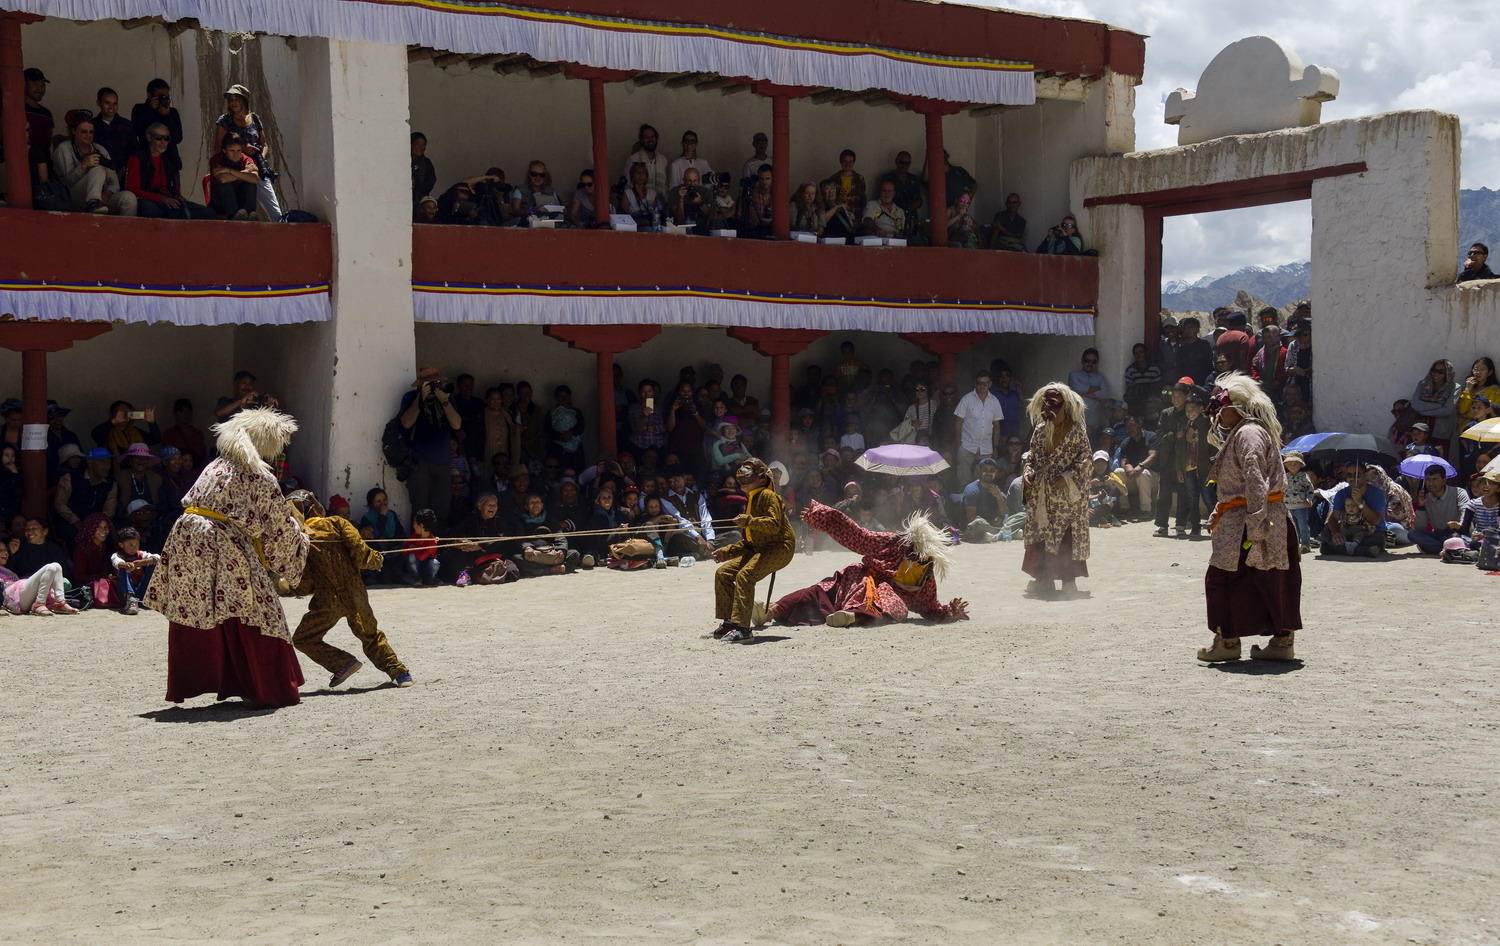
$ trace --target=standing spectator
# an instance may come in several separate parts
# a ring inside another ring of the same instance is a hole
[[[1253,340],[1246,330],[1247,318],[1243,312],[1229,311],[1222,317],[1225,329],[1215,342],[1216,353],[1228,357],[1229,370],[1249,374]]]
[[[53,152],[52,167],[57,180],[69,189],[72,210],[98,214],[112,213],[124,216],[134,216],[136,211],[136,196],[122,190],[111,153],[95,142],[96,127],[92,118],[84,118],[72,126],[70,140],[59,143]]]
[[[1286,349],[1282,343],[1282,335],[1280,327],[1273,322],[1264,326],[1258,341],[1258,349],[1252,359],[1250,375],[1261,383],[1262,388],[1274,402],[1280,403],[1286,379]]]
[[[1287,487],[1285,491],[1285,502],[1296,526],[1301,552],[1306,553],[1311,550],[1312,544],[1315,493],[1311,477],[1307,470],[1304,455],[1298,451],[1288,451],[1283,458],[1283,464],[1287,477]]]
[[[433,162],[426,155],[428,140],[423,132],[412,132],[410,137],[411,171],[413,194],[413,202],[419,202],[422,198],[431,194],[437,179]]]
[[[485,407],[485,401],[474,395],[475,385],[474,375],[468,373],[462,373],[456,378],[451,402],[461,418],[461,426],[458,438],[462,444],[464,457],[485,458],[483,438],[483,414]]]
[[[528,469],[539,469],[546,455],[546,442],[547,436],[543,412],[533,399],[534,394],[532,386],[528,381],[523,380],[516,383],[516,400],[512,410],[515,423],[518,448],[514,456],[517,462],[525,464]]]
[[[1447,451],[1456,431],[1460,385],[1455,379],[1455,369],[1450,361],[1443,359],[1434,362],[1427,376],[1418,383],[1411,399],[1413,409],[1431,425],[1431,440]]]
[[[411,389],[403,395],[399,410],[400,425],[408,434],[411,444],[413,468],[406,482],[412,509],[432,509],[442,521],[447,522],[451,504],[451,442],[453,435],[461,426],[461,418],[451,403],[451,394],[439,372],[430,366],[419,370]]]
[[[1070,215],[1064,217],[1059,224],[1048,229],[1047,234],[1037,248],[1036,253],[1058,255],[1081,255],[1084,251],[1084,245],[1075,218]]]
[[[233,376],[234,396],[219,397],[215,409],[215,418],[220,421],[226,420],[245,408],[262,407],[279,408],[281,402],[274,396],[261,394],[256,388],[257,376],[246,370],[240,370]]]
[[[206,462],[208,457],[206,439],[203,431],[193,424],[193,407],[191,401],[185,398],[178,398],[173,405],[174,424],[162,432],[161,442],[164,446],[174,448],[189,456],[192,468],[201,468]]]
[[[8,526],[13,518],[20,514],[23,482],[19,467],[19,451],[16,445],[4,442],[0,447],[0,528]]]
[[[1162,381],[1162,370],[1150,361],[1146,346],[1142,343],[1136,343],[1132,348],[1132,363],[1126,367],[1123,377],[1124,400],[1129,415],[1144,418],[1146,401],[1160,390]]]
[[[945,149],[943,154],[945,185],[945,198],[951,205],[959,194],[966,193],[972,195],[977,193],[978,183],[967,170],[952,163],[950,153]],[[929,178],[929,170],[924,162],[920,180],[925,188]]]
[[[1448,485],[1444,468],[1435,464],[1425,468],[1422,488],[1418,496],[1415,523],[1409,537],[1424,554],[1439,554],[1442,550],[1444,541],[1459,534],[1464,508],[1470,498],[1464,489]]]
[[[546,414],[545,429],[548,456],[558,460],[560,467],[571,467],[576,471],[585,465],[582,438],[585,424],[583,414],[573,405],[571,388],[566,385],[557,385],[554,389],[554,407]]]
[[[665,443],[665,423],[658,399],[659,387],[653,379],[643,379],[638,385],[639,400],[629,406],[627,413],[630,429],[629,442],[639,451],[655,448],[659,450]]]
[[[1289,334],[1292,339],[1287,347],[1286,368],[1288,378],[1287,388],[1297,388],[1302,402],[1306,404],[1311,402],[1312,390],[1313,353],[1310,318],[1298,319],[1294,318],[1288,332],[1283,333],[1284,338]],[[1291,401],[1290,390],[1283,390],[1283,399]]]
[[[705,466],[704,443],[708,430],[707,424],[696,402],[691,381],[680,381],[677,392],[668,408],[665,422],[668,433],[667,450],[677,454],[680,464],[690,472],[700,476]]]
[[[675,188],[682,182],[685,170],[692,167],[699,171],[700,181],[712,172],[710,164],[705,160],[699,157],[697,152],[699,140],[696,132],[689,130],[683,133],[681,141],[682,152],[680,157],[672,161],[668,168],[668,189]]]
[[[909,152],[902,150],[895,157],[895,168],[881,175],[877,182],[877,186],[889,182],[895,185],[895,203],[903,212],[907,228],[903,236],[909,235],[913,230],[921,207],[924,202],[924,185],[920,178],[911,172],[912,157]]]
[[[1015,383],[1012,371],[1004,360],[996,359],[991,365],[992,384],[991,395],[1000,401],[1005,416],[1002,422],[1002,433],[1007,438],[1014,438],[1021,435],[1021,424],[1024,414],[1021,404],[1021,391]]]
[[[1180,320],[1180,329],[1183,341],[1177,351],[1176,370],[1185,376],[1191,377],[1194,384],[1203,385],[1213,370],[1214,356],[1214,347],[1207,339],[1200,337],[1201,321],[1195,317],[1190,316]]]
[[[274,184],[278,176],[271,168],[271,149],[268,135],[260,116],[251,110],[249,89],[236,83],[224,92],[225,112],[216,121],[215,151],[223,152],[225,135],[238,134],[243,140],[243,151],[253,162],[256,169],[259,202],[268,222],[280,221],[281,211]]]
[[[852,218],[861,213],[867,203],[865,179],[853,169],[857,159],[854,150],[846,149],[839,154],[839,169],[829,178],[834,182],[837,202],[845,207]]]
[[[767,152],[769,142],[767,135],[763,132],[756,132],[752,138],[753,155],[743,163],[741,179],[744,180],[756,177],[761,166],[771,162]]]
[[[1487,245],[1477,241],[1471,247],[1466,255],[1464,266],[1456,277],[1456,282],[1462,282],[1474,280],[1494,279],[1494,275],[1487,265],[1488,249]]]
[[[171,87],[164,79],[156,78],[149,82],[146,88],[146,101],[133,106],[131,117],[138,148],[150,149],[150,131],[153,124],[161,124],[168,139],[164,150],[173,165],[180,169],[182,164],[178,151],[178,144],[183,141],[182,122],[177,109],[172,106]]]
[[[854,216],[838,196],[838,183],[832,179],[827,179],[820,186],[819,208],[821,216],[820,225],[822,236],[826,238],[847,238],[854,235],[858,228]]]
[[[187,200],[182,194],[180,186],[181,163],[169,149],[171,140],[169,128],[163,123],[153,123],[146,129],[147,147],[130,158],[125,175],[125,188],[136,196],[138,215],[146,218],[211,219],[215,215],[208,207]]]
[[[239,134],[230,133],[220,136],[220,149],[209,162],[211,205],[220,216],[237,221],[251,220],[257,205],[257,194],[260,182],[257,166],[250,156],[244,153],[245,141]]]
[[[1012,193],[1006,196],[1005,209],[996,214],[991,224],[989,236],[989,248],[1012,252],[1026,252],[1026,220],[1020,213],[1022,201],[1018,194]]]
[[[1105,417],[1105,403],[1112,398],[1107,380],[1099,371],[1100,356],[1098,350],[1092,347],[1085,350],[1082,356],[1080,369],[1075,369],[1069,373],[1067,381],[1069,388],[1083,398],[1086,411],[1086,427],[1091,437],[1096,435],[1103,425]]]
[[[905,236],[906,224],[904,211],[895,202],[895,183],[888,180],[879,184],[878,199],[870,201],[864,206],[861,218],[861,229],[864,234],[889,238]]]
[[[154,444],[160,442],[160,431],[155,421],[154,407],[137,413],[130,402],[121,400],[111,403],[108,419],[92,428],[91,436],[96,445],[107,449],[112,457],[124,453],[132,444],[140,443]]]
[[[659,194],[668,190],[668,160],[658,153],[658,131],[649,124],[641,124],[638,131],[638,141],[624,163],[624,177],[630,181],[634,181],[633,166],[637,163],[643,164],[647,173],[646,185]]]
[[[1004,412],[999,401],[990,394],[992,380],[987,370],[976,373],[974,389],[962,396],[953,412],[953,416],[961,421],[958,458],[956,466],[957,476],[961,483],[974,474],[974,465],[981,457],[993,457],[1004,417]]]
[[[94,140],[96,145],[103,147],[114,162],[110,165],[118,174],[123,174],[125,161],[138,149],[136,132],[130,121],[119,113],[119,97],[115,90],[104,86],[97,91],[96,100],[99,110],[93,119],[95,130]]]
[[[755,184],[746,199],[745,211],[741,219],[741,236],[752,238],[767,238],[772,235],[774,219],[773,186],[773,173],[770,165],[763,165],[758,172]]]
[[[51,110],[42,104],[49,81],[40,68],[30,67],[23,71],[25,113],[28,146],[27,161],[33,185],[49,182],[49,159],[55,123]]]
[[[932,444],[932,427],[937,408],[936,402],[931,399],[929,384],[925,381],[918,381],[913,388],[914,401],[906,409],[903,420],[903,424],[910,426],[910,433],[901,440],[926,446]],[[1006,420],[1010,419],[1007,411]]]

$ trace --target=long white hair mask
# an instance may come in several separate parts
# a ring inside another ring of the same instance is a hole
[[[949,534],[933,525],[925,513],[914,513],[905,520],[904,527],[906,536],[911,546],[912,554],[917,560],[931,563],[933,573],[939,578],[945,577],[951,565],[951,553],[952,541]]]
[[[1230,372],[1215,379],[1213,384],[1215,397],[1222,391],[1228,402],[1244,420],[1258,424],[1268,432],[1275,443],[1280,444],[1282,436],[1282,427],[1274,404],[1264,392],[1259,382],[1242,372]],[[1210,429],[1209,440],[1215,447],[1222,447],[1224,438],[1218,420],[1217,410],[1215,410],[1213,423]]]
[[[1082,398],[1067,385],[1061,382],[1051,382],[1039,387],[1029,402],[1027,409],[1031,422],[1035,424],[1043,421],[1044,402],[1049,391],[1056,391],[1062,400],[1062,411],[1073,425],[1084,426],[1085,406]]]
[[[269,471],[272,462],[284,449],[298,429],[298,424],[292,416],[270,408],[248,408],[212,427],[219,455],[247,472]]]

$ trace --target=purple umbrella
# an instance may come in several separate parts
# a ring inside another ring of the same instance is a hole
[[[1458,471],[1445,459],[1436,455],[1421,454],[1408,457],[1399,464],[1400,474],[1417,479],[1422,479],[1425,475],[1427,467],[1434,465],[1442,467],[1447,479],[1455,479],[1458,475]]]
[[[949,468],[947,461],[935,451],[927,447],[912,444],[894,443],[868,449],[855,461],[858,466],[868,471],[898,476],[915,476],[935,474]]]

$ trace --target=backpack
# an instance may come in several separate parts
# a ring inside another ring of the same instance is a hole
[[[409,433],[401,426],[399,414],[387,423],[381,436],[381,449],[385,462],[394,469],[397,480],[403,482],[407,480],[414,468],[413,453]]]
[[[1482,532],[1482,539],[1477,557],[1476,566],[1482,571],[1495,571],[1500,570],[1500,529],[1487,529]]]

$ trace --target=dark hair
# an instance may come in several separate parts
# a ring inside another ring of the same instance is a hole
[[[374,487],[367,491],[366,498],[366,505],[369,506],[373,504],[373,500],[376,495],[387,492],[380,487]]]
[[[1201,321],[1195,317],[1190,316],[1179,320],[1179,327],[1185,327],[1191,324],[1195,329],[1201,327]]]
[[[146,94],[149,96],[156,91],[164,89],[170,90],[171,86],[166,80],[158,77],[149,81],[146,87]]]
[[[117,544],[122,544],[128,541],[134,540],[139,541],[141,537],[139,531],[133,527],[125,526],[116,531],[115,538]]]
[[[222,151],[232,145],[239,145],[243,148],[245,144],[245,138],[237,132],[229,132],[224,135],[220,145]]]
[[[981,369],[975,372],[974,378],[977,381],[983,378],[992,378],[991,372],[987,369]]]
[[[457,376],[454,383],[461,383],[466,379],[470,381],[474,381],[474,376],[469,373],[462,373]]]
[[[107,87],[101,87],[96,94],[96,103],[100,101],[105,94],[113,94],[118,98],[118,93],[113,88]]]
[[[1142,342],[1138,342],[1133,344],[1132,349],[1132,353],[1138,350],[1146,350],[1146,345]]]
[[[237,383],[239,381],[243,378],[247,378],[253,381],[258,380],[256,375],[247,370],[240,370],[235,373],[232,380]]]
[[[659,138],[659,133],[655,127],[648,123],[642,123],[638,129],[638,139],[643,136],[645,131],[648,130],[658,134]]]
[[[437,517],[435,511],[429,508],[424,508],[413,512],[412,521],[414,525],[421,525],[429,531],[433,530],[437,522]]]
[[[1433,474],[1434,473],[1441,475],[1446,479],[1446,471],[1443,466],[1436,464],[1428,465],[1424,470],[1424,478]]]
[[[857,158],[855,152],[851,149],[845,149],[840,152],[839,157],[840,161],[846,155],[852,158]]]
[[[1471,249],[1478,248],[1488,256],[1489,250],[1487,244],[1477,241],[1471,245]]]
[[[563,384],[559,384],[554,389],[553,393],[554,397],[564,393],[571,395],[572,392],[570,386]]]
[[[410,140],[414,142],[420,139],[426,142],[427,138],[422,132],[415,131],[411,133]]]
[[[1095,359],[1099,359],[1099,351],[1095,348],[1091,347],[1084,350],[1081,357],[1086,358],[1092,355]]]
[[[192,410],[192,404],[190,400],[186,398],[178,398],[173,405],[173,409],[174,413],[183,410]]]

